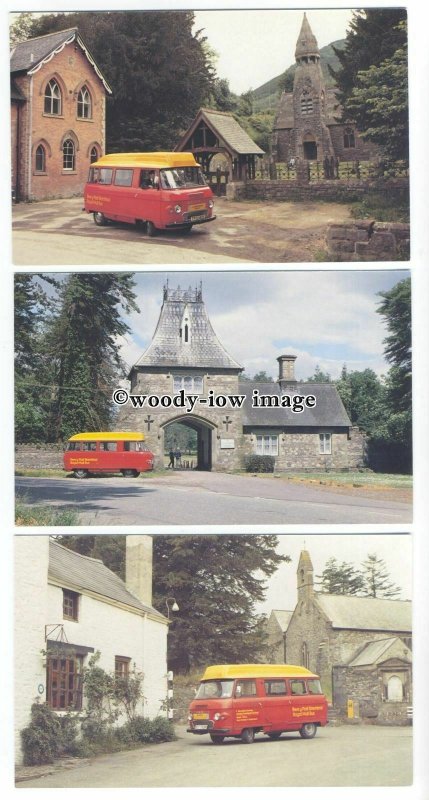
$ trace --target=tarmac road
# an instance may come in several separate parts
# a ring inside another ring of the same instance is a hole
[[[77,788],[172,787],[246,787],[391,786],[408,786],[412,781],[412,728],[406,727],[346,726],[318,729],[315,739],[305,740],[296,734],[285,734],[277,741],[272,741],[259,734],[252,745],[245,745],[235,740],[228,740],[221,746],[214,746],[206,736],[197,737],[186,733],[183,728],[177,729],[179,736],[177,741],[101,756],[79,765],[36,779],[26,780],[17,784],[18,788]]]
[[[406,503],[352,494],[265,478],[201,472],[181,472],[161,477],[145,478],[97,477],[79,480],[72,477],[58,478],[16,478],[16,491],[27,505],[47,505],[63,510],[77,510],[81,524],[98,525],[129,525],[190,526],[213,525],[230,527],[231,525],[256,526],[295,524],[400,524],[412,521],[412,506]]]

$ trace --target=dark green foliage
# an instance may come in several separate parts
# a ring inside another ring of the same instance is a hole
[[[363,569],[362,574],[364,582],[364,592],[365,596],[376,598],[379,597],[394,599],[400,592],[400,588],[391,582],[384,560],[378,558],[376,554],[368,554],[367,558],[362,565]]]
[[[197,432],[183,424],[177,423],[172,423],[165,428],[164,450],[167,454],[172,448],[175,452],[178,448],[182,454],[196,453],[197,449]]]
[[[245,468],[246,472],[261,473],[273,473],[275,465],[275,457],[268,455],[259,455],[253,454],[245,457]]]
[[[52,763],[56,757],[60,755],[62,742],[61,731],[61,724],[58,716],[45,705],[34,703],[31,708],[31,721],[28,726],[21,731],[21,736],[23,751],[23,757],[24,765],[35,765],[47,763]]]
[[[331,383],[332,381],[330,374],[322,371],[319,365],[317,363],[313,376],[307,377],[306,381],[310,383]]]
[[[173,725],[167,718],[159,716],[152,719],[149,719],[139,716],[129,722],[120,729],[118,729],[118,738],[133,744],[157,743],[173,741],[177,738],[175,734]]]
[[[107,101],[107,152],[166,150],[172,149],[210,93],[213,79],[213,72],[201,33],[192,34],[194,18],[193,11],[108,11],[49,15],[35,19],[32,31],[33,36],[76,26],[113,91],[113,95]]]
[[[181,672],[210,663],[237,663],[258,659],[264,644],[263,617],[255,613],[255,603],[263,599],[265,591],[265,579],[274,573],[280,563],[289,559],[276,553],[277,537],[270,535],[242,535],[154,536],[153,584],[154,588],[153,605],[166,615],[166,598],[174,596],[180,611],[169,614],[171,621],[168,640],[169,668]]]
[[[364,580],[359,571],[357,571],[353,565],[345,562],[339,563],[335,557],[331,557],[326,563],[321,575],[315,576],[321,581],[321,591],[332,594],[343,595],[354,595],[361,594],[364,584]]]

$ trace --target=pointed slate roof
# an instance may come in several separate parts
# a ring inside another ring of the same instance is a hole
[[[231,114],[214,110],[202,108],[198,113],[196,117],[175,149],[180,152],[187,144],[188,139],[202,120],[208,126],[223,143],[227,149],[238,155],[263,155],[264,151],[255,143],[247,133],[239,124]]]
[[[61,545],[53,540],[49,541],[49,564],[48,577],[66,588],[71,588],[75,591],[89,591],[100,596],[100,599],[108,598],[157,617],[161,620],[165,620],[165,617],[151,606],[144,604],[127,589],[125,583],[114,573],[105,566],[102,561],[79,554]]]
[[[270,618],[274,618],[278,624],[282,632],[285,632],[287,629],[290,621],[294,611],[283,610],[279,609],[273,609],[271,612]]]
[[[349,662],[348,666],[352,667],[361,666],[368,666],[385,661],[389,658],[400,658],[408,663],[412,663],[412,654],[410,649],[406,646],[404,642],[397,637],[391,637],[371,642],[370,642]]]
[[[43,64],[49,61],[67,45],[75,41],[80,46],[97,75],[103,84],[107,92],[111,95],[111,89],[95,62],[78,31],[76,27],[71,28],[37,37],[27,40],[16,45],[11,52],[10,63],[10,70],[12,74],[23,72],[31,74],[37,72]]]
[[[404,632],[412,632],[412,607],[410,601],[391,600],[387,599],[327,594],[318,592],[314,594],[317,603],[331,622],[334,628],[362,630],[378,630]]]
[[[305,12],[299,36],[296,44],[295,57],[297,60],[302,57],[307,56],[320,56],[317,40],[312,31]]]
[[[244,368],[230,356],[218,339],[212,327],[203,301],[201,288],[184,290],[179,287],[174,291],[167,286],[164,290],[164,299],[156,329],[151,343],[132,369],[141,367],[188,368],[211,368],[241,372]],[[186,343],[181,333],[185,310],[188,318],[189,332],[189,339]]]

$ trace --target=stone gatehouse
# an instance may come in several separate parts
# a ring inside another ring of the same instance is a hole
[[[243,368],[227,351],[214,332],[202,296],[202,288],[182,290],[165,286],[158,324],[151,343],[129,372],[132,395],[180,397],[191,395],[198,399],[191,414],[183,408],[155,406],[135,408],[129,403],[121,407],[116,425],[123,430],[136,430],[144,432],[147,445],[155,454],[155,467],[164,466],[166,428],[174,422],[187,426],[197,432],[197,469],[226,471],[244,468],[247,457],[255,454],[274,456],[275,470],[283,471],[336,469],[347,470],[360,467],[364,462],[364,438],[360,431],[352,426],[334,384],[299,383],[294,376],[295,355],[278,356],[279,374],[277,383],[257,383],[242,378]],[[283,406],[285,395],[304,397],[311,395],[315,398],[314,407],[306,407],[299,414]],[[237,396],[243,398],[240,407],[230,407],[227,402],[217,406],[215,400],[221,396]],[[271,407],[253,407],[255,392],[260,396],[272,396]]]

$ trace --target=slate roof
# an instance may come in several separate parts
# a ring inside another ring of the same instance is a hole
[[[105,566],[102,561],[74,552],[50,539],[49,548],[49,565],[48,574],[50,579],[58,582],[66,588],[71,587],[75,590],[88,591],[100,595],[100,598],[108,598],[144,612],[149,612],[163,620],[164,616],[152,607],[144,604],[127,589],[124,582],[114,573]]]
[[[412,632],[412,621],[411,602],[395,600],[315,593],[316,601],[331,622],[334,628],[361,630],[382,630],[392,632]]]
[[[15,45],[11,53],[10,62],[10,70],[12,74],[23,72],[35,72],[40,64],[57,50],[62,48],[64,45],[76,40],[84,52],[89,62],[102,82],[107,92],[111,94],[111,89],[106,80],[100,71],[93,58],[79,34],[77,26],[63,30],[30,39]]]
[[[273,609],[270,616],[274,616],[282,632],[285,632],[287,629],[291,618],[293,614],[293,611],[281,610]]]
[[[244,412],[242,425],[256,427],[260,426],[287,427],[350,427],[351,423],[335,386],[331,384],[301,383],[292,384],[283,392],[292,395],[306,395],[313,394],[316,398],[316,406],[311,409],[307,408],[301,413],[292,413],[290,409],[284,408],[252,408],[252,394],[254,389],[258,390],[260,395],[281,395],[280,385],[276,383],[260,383],[251,381],[239,382],[239,393],[246,395],[247,399],[243,405]]]
[[[197,128],[202,119],[208,127],[211,128],[217,137],[222,140],[226,148],[238,155],[264,155],[264,151],[255,143],[247,133],[239,124],[232,115],[227,113],[209,109],[200,109],[196,117],[181,140],[175,150],[182,150],[193,131]]]
[[[151,366],[173,368],[171,367],[231,369],[237,372],[244,368],[230,356],[218,339],[212,327],[200,292],[192,289],[182,291],[180,287],[176,290],[166,290],[157,326],[151,344],[136,363],[135,367]],[[181,324],[186,308],[189,316],[189,327],[190,333],[189,342],[185,343],[180,334]]]
[[[404,642],[395,637],[391,637],[369,643],[364,647],[362,651],[349,662],[348,666],[352,667],[361,666],[368,666],[380,662],[383,656],[387,656],[388,651],[392,649],[395,645],[399,645],[402,651],[407,651],[400,656],[405,660],[411,662],[411,652]],[[397,657],[397,652],[392,652],[392,657]]]

